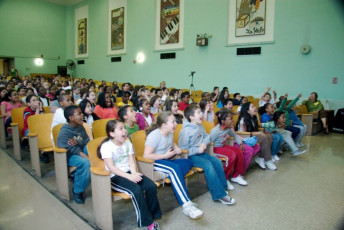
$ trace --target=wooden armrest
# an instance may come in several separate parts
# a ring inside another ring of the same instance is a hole
[[[136,159],[139,161],[149,163],[153,163],[156,161],[154,160],[148,159],[140,156],[136,156]]]
[[[18,126],[20,124],[16,123],[12,123],[9,125],[14,126]]]
[[[210,142],[209,144],[210,146],[214,146],[214,142]]]
[[[92,173],[96,175],[105,176],[109,176],[111,175],[110,171],[103,169],[102,169],[95,167],[90,167],[91,174]]]
[[[131,195],[130,197],[128,194],[120,192],[114,191],[112,189],[111,194],[113,196],[117,196],[122,198],[123,199],[131,199]]]
[[[260,127],[259,126],[258,131],[264,131],[264,128]]]
[[[228,136],[227,139],[230,140],[235,140],[235,138],[231,136]]]
[[[251,136],[251,132],[243,132],[237,131],[236,134],[241,135],[247,135]]]
[[[67,151],[68,150],[64,148],[54,147],[54,152],[59,153],[66,153]]]
[[[39,135],[36,133],[28,133],[29,138],[30,137],[35,137]]]
[[[180,150],[182,151],[182,154],[188,154],[190,152],[188,150],[184,149]]]

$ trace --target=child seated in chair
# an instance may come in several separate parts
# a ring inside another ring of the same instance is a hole
[[[59,133],[57,140],[57,146],[61,148],[67,148],[67,163],[69,167],[76,167],[74,179],[74,184],[73,193],[75,202],[80,204],[85,202],[85,198],[84,193],[87,187],[90,182],[90,164],[87,151],[86,145],[90,140],[83,126],[83,115],[80,108],[75,105],[71,105],[64,109],[64,114],[65,118],[68,123],[62,126]]]
[[[137,221],[138,227],[144,227],[149,230],[159,229],[159,223],[152,221],[161,217],[161,212],[159,202],[157,198],[157,185],[147,177],[137,171],[135,157],[133,147],[131,143],[127,138],[127,132],[124,123],[118,120],[111,120],[107,123],[106,128],[107,137],[98,148],[98,157],[103,159],[107,170],[111,171],[111,185],[112,189],[130,195],[137,215]]]
[[[197,208],[195,204],[191,200],[186,188],[184,177],[192,167],[192,162],[188,159],[169,159],[177,155],[182,154],[180,149],[173,141],[173,135],[176,125],[175,118],[172,112],[168,111],[163,111],[157,118],[157,122],[152,125],[147,132],[148,134],[145,145],[144,157],[150,159],[155,160],[154,165],[154,170],[163,173],[161,174],[166,174],[171,181],[173,189],[179,203],[183,208],[183,213],[193,219],[197,219],[203,217],[203,212]]]
[[[139,131],[139,127],[137,123],[136,113],[133,108],[133,107],[129,105],[124,105],[126,106],[121,107],[118,113],[119,116],[122,122],[124,122],[126,130],[127,130],[127,135],[130,139],[132,133]]]
[[[193,162],[193,166],[202,168],[204,171],[206,180],[210,193],[212,197],[213,201],[219,201],[223,204],[231,205],[235,203],[235,199],[229,197],[226,191],[228,188],[226,178],[224,172],[221,161],[217,157],[211,156],[205,152],[207,146],[210,142],[210,135],[206,134],[206,132],[202,125],[202,118],[201,111],[198,105],[193,104],[185,109],[184,113],[185,119],[183,123],[183,127],[180,133],[179,138],[179,146],[183,149],[188,150],[189,159]]]
[[[58,102],[60,106],[55,112],[52,123],[51,129],[52,131],[53,127],[59,124],[66,123],[66,119],[64,115],[64,109],[72,104],[70,95],[64,94],[60,94],[58,98]]]
[[[36,95],[30,95],[26,97],[26,104],[29,106],[25,108],[23,113],[24,122],[22,132],[23,136],[28,136],[29,131],[28,128],[28,119],[30,116],[44,113],[44,109],[42,107],[42,102],[39,101]]]
[[[132,105],[134,104],[130,101],[131,95],[132,94],[128,91],[125,91],[122,96],[122,101],[118,103],[118,107],[122,107],[126,105],[134,106]]]
[[[139,130],[143,130],[149,126],[154,122],[154,116],[151,112],[151,107],[148,100],[145,98],[141,99],[140,99],[136,105],[136,109],[137,108],[139,112],[136,113],[137,123],[139,127]]]

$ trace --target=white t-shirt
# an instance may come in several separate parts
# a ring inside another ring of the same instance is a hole
[[[145,117],[143,113],[141,113],[144,118],[146,121],[149,127],[152,123],[152,118],[150,114],[149,113],[147,117]]]
[[[102,159],[108,158],[112,158],[113,160],[114,165],[121,170],[121,171],[126,172],[130,171],[129,159],[129,155],[135,154],[134,153],[133,148],[131,142],[128,140],[125,141],[122,146],[118,146],[114,144],[111,140],[108,141],[104,143],[103,143],[100,149]],[[111,177],[115,176],[115,174],[111,172]],[[106,169],[109,170],[107,166],[105,165]]]
[[[259,107],[263,106],[267,103],[266,102],[260,99],[259,102]],[[275,104],[275,102],[273,98],[272,97],[269,103],[273,105]]]

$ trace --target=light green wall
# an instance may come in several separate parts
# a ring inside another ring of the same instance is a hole
[[[20,75],[24,75],[32,73],[57,73],[57,65],[65,65],[66,55],[66,7],[44,2],[33,0],[0,0],[0,56],[15,57],[15,63]],[[60,60],[54,60],[44,59],[44,66],[38,67],[34,65],[34,57],[39,57],[41,54],[48,58],[60,56]],[[21,58],[23,57],[30,57],[28,58]]]
[[[275,17],[275,44],[269,44],[261,45],[263,54],[255,56],[236,56],[236,47],[226,47],[227,28],[227,13],[228,5],[227,0],[185,0],[185,19],[184,50],[176,51],[177,58],[173,60],[159,60],[160,53],[154,51],[155,11],[155,0],[128,0],[127,43],[127,53],[122,56],[122,63],[110,63],[110,57],[106,57],[107,41],[107,1],[99,1],[89,0],[73,8],[89,4],[89,58],[85,59],[85,65],[77,65],[77,75],[81,77],[139,83],[157,85],[161,80],[165,80],[168,86],[173,86],[181,88],[188,88],[190,83],[189,75],[191,70],[196,70],[195,81],[195,89],[211,90],[214,85],[222,86],[228,86],[231,93],[238,92],[245,94],[259,95],[268,86],[276,88],[279,94],[287,92],[293,97],[300,92],[306,97],[312,91],[317,91],[321,98],[332,100],[344,100],[343,86],[344,86],[343,70],[344,50],[343,39],[344,35],[343,4],[338,0],[276,0]],[[195,45],[195,41],[197,33],[204,33],[213,34],[208,47],[199,47]],[[139,51],[144,52],[147,60],[142,64],[133,64],[133,60]],[[311,45],[313,51],[308,55],[302,55],[299,50],[301,45],[306,43]],[[332,84],[332,77],[338,77],[338,85]],[[67,43],[74,47],[74,40],[69,40]]]
[[[268,86],[275,87],[279,94],[287,92],[293,97],[300,92],[306,97],[312,91],[317,91],[320,98],[329,100],[333,103],[341,103],[344,98],[343,88],[344,84],[343,71],[344,50],[343,39],[344,35],[343,4],[341,0],[276,0],[275,17],[275,43],[262,45],[262,54],[255,56],[236,56],[236,47],[226,47],[227,27],[227,0],[185,0],[185,18],[184,49],[176,52],[176,60],[159,60],[160,53],[154,51],[155,11],[155,0],[128,0],[127,43],[127,52],[120,63],[111,63],[107,53],[107,0],[86,0],[82,3],[72,7],[67,7],[34,0],[0,0],[0,23],[1,27],[0,46],[0,56],[36,56],[42,54],[47,57],[62,56],[60,61],[45,61],[45,67],[34,67],[32,59],[16,58],[16,66],[22,74],[33,72],[56,73],[56,65],[63,65],[66,59],[74,59],[74,16],[75,8],[88,4],[89,8],[89,57],[85,59],[85,65],[77,65],[76,76],[91,78],[157,85],[161,80],[165,80],[168,86],[174,86],[180,88],[188,88],[191,80],[188,76],[192,70],[196,70],[195,81],[195,89],[211,90],[214,85],[228,86],[231,93],[238,92],[245,94],[258,95]],[[198,33],[213,34],[208,47],[199,47],[194,44]],[[300,55],[299,48],[303,43],[311,44],[312,50],[309,55]],[[147,60],[142,64],[132,63],[138,52],[144,52]],[[338,85],[332,84],[332,77],[338,77]]]

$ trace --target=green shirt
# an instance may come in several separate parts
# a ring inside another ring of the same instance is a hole
[[[127,137],[128,137],[130,138],[132,133],[137,132],[135,131],[139,131],[139,126],[135,123],[133,127],[129,127],[125,122],[125,127],[127,131]]]
[[[309,100],[305,101],[303,101],[302,104],[307,106],[308,112],[312,113],[313,112],[324,110],[324,108],[321,102],[321,101],[318,100],[314,102]]]
[[[286,108],[285,110],[284,107],[285,105],[287,100],[285,97],[282,101],[280,107],[275,111],[283,111],[285,115],[286,119],[286,127],[290,126],[290,118],[288,110],[292,108],[296,103],[299,99],[297,96]]]

